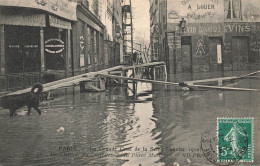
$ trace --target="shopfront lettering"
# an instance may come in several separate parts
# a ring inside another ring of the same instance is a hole
[[[185,5],[192,1],[193,0],[182,0],[181,3],[183,5]],[[219,0],[208,0],[210,1],[217,5],[219,4]]]
[[[23,0],[0,0],[1,7],[2,6],[13,6],[29,8],[38,9],[43,10],[58,16],[69,20],[73,20],[76,21],[77,19],[76,12],[77,2],[74,2],[66,0]]]
[[[255,25],[243,24],[232,23],[228,23],[226,24],[204,24],[206,25],[201,24],[198,26],[194,24],[187,25],[186,29],[186,33],[222,33],[224,32],[225,33],[231,32],[236,33],[244,33],[255,32],[259,32],[260,30],[260,25],[256,26]],[[178,30],[177,28],[176,30]]]
[[[215,14],[211,12],[207,12],[202,14],[198,14],[194,12],[195,13],[188,13],[187,16],[188,19],[200,20],[201,19],[212,18]]]
[[[18,45],[8,45],[9,48],[20,48],[20,46]]]
[[[65,48],[64,46],[64,42],[60,39],[50,39],[46,41],[45,44],[45,51],[49,53],[54,54],[63,52]]]
[[[218,5],[219,1],[220,0],[209,0],[211,1],[217,5]]]
[[[83,50],[85,48],[84,43],[85,45],[84,41],[84,37],[82,36],[80,36],[80,48]]]
[[[36,3],[41,5],[44,6],[47,4],[46,0],[35,0]]]
[[[251,31],[251,27],[248,25],[242,25],[232,24],[228,24],[224,26],[224,32],[250,32]]]
[[[185,5],[191,1],[193,0],[182,0],[181,3],[183,5]]]
[[[57,17],[50,15],[49,14],[49,18],[50,26],[51,26],[59,28],[67,29],[71,29],[71,23],[67,21],[61,19]]]
[[[38,48],[38,45],[24,45],[24,48]]]
[[[197,4],[197,10],[204,9],[215,9],[215,5],[213,4]]]
[[[39,14],[21,15],[10,15],[3,13],[0,12],[0,21],[2,24],[13,25],[20,25],[27,26],[25,25],[34,26],[46,26],[45,17],[45,15],[43,14]]]

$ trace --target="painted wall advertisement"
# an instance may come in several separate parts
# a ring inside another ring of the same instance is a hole
[[[228,0],[168,0],[167,7],[167,17],[168,23],[177,23],[182,19],[180,18],[185,18],[189,23],[200,22],[220,22],[227,21],[231,19],[241,20],[239,21],[244,22],[260,21],[260,0],[232,0],[234,1]],[[228,13],[233,10],[233,18]],[[232,1],[232,5],[231,4]],[[232,10],[231,7],[232,6]]]
[[[179,22],[181,18],[185,18],[188,22],[216,22],[223,21],[224,15],[224,6],[223,1],[219,0],[169,0],[168,3],[169,4],[168,9],[168,22],[170,22],[174,23]]]

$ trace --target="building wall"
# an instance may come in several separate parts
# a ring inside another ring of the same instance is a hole
[[[150,0],[150,33],[150,41],[151,49],[152,61],[158,61],[159,59],[159,26],[159,4],[158,0]]]
[[[259,58],[260,54],[259,47],[260,40],[259,35],[260,11],[259,9],[260,1],[254,0],[249,1],[245,0],[234,0],[233,9],[230,8],[229,0],[167,0],[166,14],[167,18],[166,29],[163,28],[164,22],[164,13],[161,12],[159,16],[151,14],[151,33],[153,30],[158,16],[159,20],[159,39],[158,44],[161,49],[159,55],[163,57],[159,58],[166,60],[170,68],[170,72],[175,73],[187,72],[190,65],[191,72],[225,71],[246,70],[252,70],[259,69]],[[183,17],[187,21],[184,32],[179,28],[180,22]],[[163,4],[157,4],[152,0],[151,1],[151,9],[159,8],[163,9]],[[154,35],[151,35],[151,43],[156,39]],[[167,33],[167,37],[163,36]]]
[[[222,22],[226,21],[235,20],[239,22],[260,22],[260,1],[256,0],[249,0],[251,1],[245,0],[167,0],[167,19],[169,23],[178,23],[182,17],[190,23],[207,22]],[[230,10],[230,1],[233,1],[233,8]],[[233,13],[229,11],[233,10]],[[233,16],[231,19],[231,14]]]
[[[0,65],[1,69],[0,78],[0,89],[2,90],[19,89],[28,87],[37,82],[48,82],[71,76],[71,23],[76,21],[76,3],[67,1],[55,1],[55,7],[50,3],[40,2],[31,0],[30,3],[19,1],[12,1],[11,3],[4,1],[0,1],[0,9],[1,13],[0,24],[1,31],[0,40]]]

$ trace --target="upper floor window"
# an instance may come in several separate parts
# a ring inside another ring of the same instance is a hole
[[[224,5],[225,9],[225,19],[241,19],[241,0],[226,0],[224,1],[225,3]]]

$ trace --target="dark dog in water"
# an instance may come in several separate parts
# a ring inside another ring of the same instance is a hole
[[[41,110],[38,108],[39,106],[40,95],[43,90],[43,88],[42,84],[36,84],[32,87],[31,91],[23,94],[15,95],[7,95],[0,98],[0,104],[2,107],[10,110],[10,116],[11,116],[15,115],[15,111],[20,108],[24,106],[27,106],[28,110],[27,116],[28,115],[31,113],[31,108],[33,108],[37,111],[40,116],[41,114]]]

